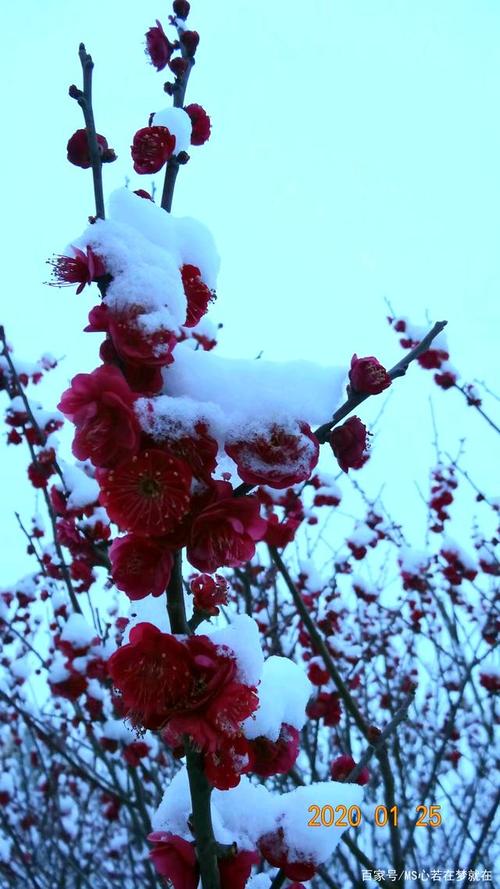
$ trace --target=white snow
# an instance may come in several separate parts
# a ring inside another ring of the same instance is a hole
[[[332,853],[340,840],[344,827],[308,827],[312,814],[309,810],[309,806],[343,806],[361,805],[364,790],[358,785],[335,782],[319,782],[281,794],[272,794],[263,784],[255,785],[244,775],[238,786],[227,791],[213,790],[211,801],[215,837],[220,842],[237,842],[239,849],[254,849],[261,836],[280,827],[284,830],[285,841],[291,853],[289,858],[295,860],[309,860],[317,864],[324,862]],[[186,768],[182,767],[168,787],[159,806],[152,819],[153,830],[165,830],[192,840],[187,823],[191,810],[191,805]]]
[[[154,398],[140,398],[135,402],[134,409],[143,430],[159,441],[166,439],[177,439],[184,436],[193,434],[195,424],[199,421],[205,422],[210,434],[218,441],[223,441],[227,423],[223,413],[217,405],[206,403],[201,404],[193,399],[188,397],[173,398],[164,395]]]
[[[273,741],[277,741],[282,723],[286,723],[299,730],[303,727],[306,719],[305,709],[312,692],[312,685],[302,668],[288,658],[276,656],[271,656],[264,662],[261,683],[258,688],[259,707],[254,717],[248,718],[244,723],[244,734],[249,740],[263,735]]]
[[[138,233],[151,244],[155,245],[171,255],[179,268],[184,264],[192,264],[200,269],[202,279],[210,289],[215,289],[220,264],[220,260],[212,234],[207,227],[197,220],[190,217],[176,217],[167,213],[159,206],[150,201],[141,198],[125,188],[114,190],[109,199],[109,219],[132,230],[136,239]]]
[[[170,633],[170,626],[164,596],[155,597],[148,595],[142,599],[130,602],[130,606],[128,614],[129,619],[129,623],[126,628],[124,636],[124,642],[128,642],[131,629],[136,625],[143,622],[151,623],[165,633]]]
[[[97,634],[94,628],[89,625],[83,615],[75,612],[71,614],[67,621],[61,634],[61,640],[68,642],[76,648],[83,648],[89,646]]]
[[[235,654],[238,665],[238,672],[237,676],[239,681],[250,686],[256,686],[261,678],[264,661],[257,624],[254,619],[245,614],[234,615],[231,624],[224,628],[215,630],[207,634],[214,644],[228,646]]]
[[[270,889],[271,885],[271,879],[268,875],[264,874],[258,874],[251,877],[247,883],[245,889]]]
[[[341,836],[346,828],[334,826],[326,827],[322,825],[314,828],[308,826],[312,813],[308,811],[310,806],[332,806],[334,810],[341,805],[347,808],[354,805],[360,805],[363,798],[363,790],[359,785],[331,781],[314,783],[281,795],[278,800],[278,812],[277,823],[283,828],[285,841],[290,851],[289,860],[295,854],[294,860],[307,859],[311,860],[316,864],[321,864],[329,858],[340,841]]]
[[[68,508],[77,510],[93,504],[97,502],[99,495],[99,487],[96,481],[92,478],[88,476],[84,470],[84,463],[74,464],[67,463],[66,461],[59,461],[60,466],[66,487],[69,492],[67,503]],[[62,485],[59,480],[54,483],[57,489],[62,491]]]
[[[278,362],[223,358],[211,352],[195,351],[182,342],[175,350],[175,362],[163,371],[166,391],[172,396],[189,396],[202,402],[218,404],[234,429],[241,424],[243,429],[249,420],[282,421],[284,416],[298,417],[310,423],[327,422],[341,399],[344,374],[344,369],[323,367],[307,361]]]
[[[184,109],[170,106],[154,114],[152,122],[152,126],[162,126],[167,127],[171,134],[175,136],[176,140],[174,154],[176,155],[183,151],[189,152],[192,129],[192,125],[190,117]]]

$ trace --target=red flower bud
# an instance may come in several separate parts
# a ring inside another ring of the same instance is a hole
[[[202,145],[210,138],[211,124],[210,118],[203,108],[200,104],[192,103],[184,108],[191,120],[192,126],[191,145]]]
[[[187,18],[190,10],[190,3],[185,0],[174,0],[173,5],[173,9],[175,16],[184,20]]]
[[[188,66],[189,62],[185,59],[180,56],[177,56],[169,62],[169,67],[173,74],[178,78],[182,77],[186,70]]]
[[[330,435],[330,444],[342,470],[348,472],[349,468],[360,469],[369,457],[365,452],[367,441],[367,429],[358,417],[351,417],[341,426],[333,429]]]
[[[176,142],[175,136],[171,134],[167,127],[160,126],[144,127],[136,132],[131,149],[135,172],[141,174],[152,174],[158,172],[173,154]]]
[[[67,158],[70,163],[85,169],[89,168],[91,164],[87,133],[86,129],[79,129],[72,135],[67,144]],[[97,134],[97,140],[101,156],[104,151],[110,151],[106,138],[101,135]]]
[[[341,755],[334,760],[331,767],[331,775],[334,781],[348,781],[350,772],[355,768],[357,764],[351,756],[347,755]],[[364,767],[355,780],[356,783],[362,786],[368,783],[370,776],[369,770],[365,767]]]
[[[195,31],[189,31],[185,30],[180,36],[180,40],[183,45],[188,56],[194,56],[196,50],[199,43],[199,34]]]
[[[356,354],[352,356],[349,378],[351,386],[354,392],[372,395],[378,394],[391,385],[391,379],[385,369],[374,356],[358,358]]]

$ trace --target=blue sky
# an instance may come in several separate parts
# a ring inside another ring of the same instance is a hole
[[[227,355],[314,359],[325,364],[348,365],[352,353],[374,354],[391,366],[402,354],[385,322],[385,299],[418,322],[448,318],[451,357],[466,379],[486,379],[494,389],[498,376],[500,152],[500,61],[500,5],[494,0],[376,0],[314,0],[306,5],[293,0],[236,0],[214,3],[193,0],[190,23],[202,37],[187,99],[203,104],[213,120],[213,137],[180,173],[173,212],[198,217],[213,230],[223,260],[214,319],[225,322],[220,349]],[[148,114],[168,104],[162,91],[163,77],[147,64],[143,49],[145,31],[158,18],[166,24],[170,4],[157,2],[27,0],[21,5],[9,4],[3,12],[3,111],[6,135],[2,141],[3,251],[2,319],[20,355],[34,359],[44,350],[67,358],[45,391],[48,407],[74,373],[97,365],[97,340],[81,333],[92,297],[43,286],[49,272],[44,260],[80,234],[92,209],[91,175],[65,161],[66,141],[82,125],[80,109],[66,94],[70,82],[81,83],[77,46],[82,39],[95,60],[94,90],[97,125],[120,157],[104,171],[107,193],[131,175],[131,187],[149,187],[149,179],[132,175],[129,148],[134,131],[147,123]],[[494,437],[470,412],[464,412],[457,393],[440,393],[427,375],[415,368],[408,379],[394,386],[369,467],[357,478],[374,491],[385,481],[393,486],[396,505],[414,498],[414,479],[424,483],[432,452],[429,401],[432,394],[442,447],[455,449],[459,438],[466,436],[469,466],[480,484],[488,485],[495,462],[489,458]],[[3,532],[11,578],[17,575],[24,546],[11,519],[13,508],[31,509],[32,497],[23,480],[21,454],[2,452]],[[379,400],[359,412],[368,421],[379,413]]]

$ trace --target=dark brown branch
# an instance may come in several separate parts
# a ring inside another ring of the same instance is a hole
[[[433,327],[418,345],[404,356],[388,373],[392,380],[405,375],[410,364],[428,349],[434,339],[447,325],[447,321],[436,322]],[[313,433],[321,444],[326,443],[332,428],[348,415],[371,395],[362,393],[356,393],[351,391],[343,405],[334,413],[331,420],[317,428]],[[242,482],[234,491],[233,496],[243,496],[251,492],[254,486]]]
[[[466,869],[471,872],[474,868],[478,859],[482,846],[494,819],[497,810],[500,804],[500,789],[498,789],[492,805],[486,817],[479,837],[477,841]],[[467,884],[469,886],[469,880]]]
[[[175,552],[171,577],[167,589],[167,610],[169,618],[171,632],[175,634],[189,635],[190,631],[186,618],[184,596],[184,592],[182,574],[182,550]]]
[[[85,45],[81,43],[79,47],[79,54],[83,75],[83,91],[72,85],[69,90],[69,95],[76,100],[82,109],[87,133],[87,138],[93,176],[93,182],[96,210],[96,218],[105,219],[104,200],[102,178],[102,162],[100,149],[98,144],[92,102],[92,83],[93,61],[91,56],[86,51]]]
[[[220,881],[217,861],[218,847],[214,836],[211,815],[211,787],[204,772],[202,755],[192,748],[188,739],[186,739],[186,763],[191,795],[193,824],[203,889],[220,889]],[[188,635],[191,631],[186,619],[182,573],[182,549],[175,553],[171,578],[167,588],[167,608],[172,634]]]
[[[376,755],[379,761],[384,787],[384,801],[388,811],[397,805],[394,778],[392,772],[388,754],[384,745]],[[393,861],[393,866],[397,873],[398,878],[394,885],[399,886],[403,886],[403,881],[402,874],[404,870],[404,854],[402,850],[400,831],[398,826],[394,823],[393,819],[389,819],[389,830]]]
[[[357,861],[366,869],[372,871],[376,870],[375,866],[369,858],[360,850],[352,839],[348,834],[343,834],[341,840],[346,846]],[[398,885],[393,882],[389,882],[383,879],[381,879],[376,882],[385,889],[389,889],[390,886]]]
[[[453,387],[462,393],[465,398],[470,406],[475,408],[477,411],[485,420],[496,432],[500,434],[500,429],[494,422],[485,412],[481,407],[481,406],[469,400],[469,396],[466,389],[455,383]]]
[[[274,562],[278,568],[291,594],[298,612],[310,636],[314,648],[323,659],[325,666],[335,685],[339,694],[342,699],[347,710],[351,715],[355,723],[365,738],[369,739],[368,725],[358,708],[348,689],[340,675],[324,641],[319,632],[304,603],[301,595],[294,583],[282,559],[275,547],[270,546],[269,551]]]
[[[446,321],[436,323],[419,344],[409,352],[392,368],[387,372],[392,380],[405,375],[409,365],[421,355],[428,350],[435,337],[443,330],[447,323]],[[325,443],[328,439],[329,434],[332,428],[349,414],[360,404],[371,396],[368,394],[351,392],[346,401],[334,414],[332,419],[315,430],[315,435],[321,443]]]
[[[196,842],[196,850],[200,871],[203,889],[220,889],[220,878],[217,860],[217,845],[214,838],[211,816],[211,787],[204,773],[202,754],[193,749],[186,739],[186,759],[192,806],[192,816],[193,830]]]
[[[374,745],[369,745],[357,765],[354,767],[345,780],[348,782],[355,782],[362,770],[368,763],[373,755],[378,754],[387,740],[395,731],[401,722],[407,719],[408,714],[408,710],[414,699],[414,693],[411,693],[403,705],[398,710],[392,719],[385,728]]]
[[[166,170],[161,202],[161,207],[168,212],[171,211],[174,189],[180,163],[174,154],[168,161]],[[186,90],[190,74],[195,62],[193,57],[187,55],[181,42],[182,57],[187,62],[187,66],[181,77],[177,79],[174,88],[173,97],[173,106],[179,109],[183,107]]]

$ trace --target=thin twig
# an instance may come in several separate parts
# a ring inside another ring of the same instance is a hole
[[[180,164],[176,155],[174,155],[168,160],[166,170],[161,202],[161,207],[168,212],[171,211],[174,189]],[[176,80],[173,96],[173,107],[178,108],[182,108],[184,103],[185,94],[190,74],[195,62],[194,57],[187,55],[181,41],[181,48],[182,56],[187,64],[186,68],[181,77]]]
[[[360,712],[353,698],[338,671],[325,643],[320,634],[305,605],[301,596],[276,548],[270,545],[269,550],[272,558],[279,570],[291,594],[298,612],[311,638],[313,646],[323,659],[326,668],[333,681],[346,708],[364,737],[369,741],[369,726]]]
[[[435,324],[418,345],[409,352],[392,368],[388,371],[388,375],[392,380],[405,375],[410,364],[421,355],[426,352],[435,338],[444,328],[447,324],[446,320]],[[332,419],[315,430],[314,434],[321,443],[325,443],[332,428],[349,414],[360,404],[371,396],[369,394],[352,392],[351,391],[346,401],[333,415]]]
[[[102,176],[102,161],[96,131],[92,102],[92,75],[94,64],[91,56],[86,51],[85,45],[81,43],[79,47],[79,54],[83,75],[83,91],[72,85],[69,90],[69,95],[77,101],[82,110],[86,128],[88,145],[93,177],[93,181],[96,211],[96,217],[105,220],[105,215]]]
[[[415,693],[411,692],[408,696],[405,702],[397,711],[393,718],[384,729],[374,745],[369,745],[357,765],[354,767],[345,780],[347,782],[355,782],[362,770],[369,762],[373,755],[378,754],[385,743],[394,732],[401,722],[407,719],[409,708],[413,702]]]

